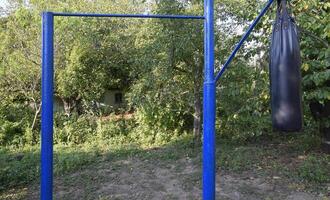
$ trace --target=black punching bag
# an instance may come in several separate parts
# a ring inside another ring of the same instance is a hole
[[[300,131],[302,128],[302,114],[301,91],[301,62],[299,42],[297,27],[293,19],[288,12],[286,0],[278,0],[277,14],[275,23],[273,28],[273,32],[271,41],[270,58],[270,72],[271,94],[271,108],[273,129],[277,131],[289,132]]]

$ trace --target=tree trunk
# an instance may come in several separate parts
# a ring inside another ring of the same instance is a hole
[[[33,121],[31,127],[32,132],[35,128],[37,119],[41,109],[41,104],[37,105],[35,102],[35,113]]]
[[[81,105],[81,99],[79,95],[78,97],[62,98],[61,99],[63,103],[64,107],[64,111],[65,113],[68,117],[71,116],[72,112],[76,111],[79,114],[77,115],[81,115],[82,113],[82,109],[80,103]]]
[[[67,115],[69,117],[71,114],[72,108],[70,99],[61,98],[61,99],[63,103],[64,111],[65,115]]]
[[[194,86],[194,120],[193,129],[194,141],[194,145],[198,145],[201,141],[201,127],[202,121],[201,123],[202,113],[202,100],[201,102],[202,96],[201,89],[202,83],[202,79],[203,67],[202,57],[197,56],[197,57],[193,66],[193,71],[194,83],[193,88]]]
[[[194,84],[194,122],[193,127],[194,143],[195,145],[199,143],[201,140],[201,116],[202,106],[201,99],[199,91],[199,84]]]
[[[203,80],[203,56],[197,55],[195,55],[193,59],[189,59],[185,60],[186,64],[192,68],[193,86],[193,93],[194,101],[192,106],[194,111],[193,114],[194,121],[193,122],[193,137],[194,135],[193,143],[195,146],[201,142],[201,127],[202,121],[201,123],[202,113],[202,97],[201,88]]]
[[[33,131],[35,130],[37,119],[40,113],[41,109],[41,103],[38,104],[35,102],[34,101],[35,113],[31,127],[31,131],[32,135],[31,134],[32,139],[31,137],[31,142],[34,143],[36,142],[36,136],[35,136]]]

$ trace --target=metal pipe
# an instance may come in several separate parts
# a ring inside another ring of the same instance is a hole
[[[215,82],[217,82],[223,74],[228,67],[231,62],[235,56],[238,51],[249,36],[262,17],[263,17],[274,1],[275,0],[269,0],[266,5],[258,16],[250,26],[247,31],[237,45],[231,54],[228,59],[223,66],[220,71],[215,78]]]
[[[151,18],[170,19],[205,19],[205,17],[203,16],[195,16],[177,15],[158,15],[140,14],[104,14],[86,13],[54,13],[53,12],[54,16],[73,17],[103,17],[122,18]]]
[[[54,29],[54,17],[53,13],[49,12],[44,12],[42,15],[42,99],[41,122],[41,192],[40,194],[41,200],[52,200],[53,182],[53,88],[54,66],[53,60],[54,58],[54,49],[53,45]]]
[[[203,182],[203,200],[215,200],[215,170],[216,166],[215,159],[215,117],[216,103],[215,92],[216,87],[214,79],[214,0],[205,0],[204,12],[205,20],[204,25],[205,65],[205,76],[204,87],[203,108],[204,112],[203,115]]]

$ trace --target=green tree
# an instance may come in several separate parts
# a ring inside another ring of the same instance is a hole
[[[137,80],[134,84],[131,91],[131,101],[138,109],[138,111],[143,113],[143,122],[149,126],[156,126],[160,128],[160,132],[179,130],[183,130],[193,125],[196,138],[200,138],[201,126],[201,115],[202,111],[201,101],[203,74],[203,65],[204,61],[203,52],[203,25],[202,21],[178,20],[147,20],[137,39],[137,48],[139,48],[138,59]],[[202,11],[202,2],[184,3],[177,1],[161,1],[154,5],[153,12],[160,14],[186,14],[201,15]]]
[[[135,39],[131,35],[133,26],[140,23],[140,21],[129,22],[124,20],[65,18],[56,18],[55,25],[55,78],[56,82],[55,93],[68,104],[77,104],[81,102],[85,110],[89,110],[91,103],[98,100],[101,94],[106,88],[127,86],[130,81],[128,77],[131,59],[130,52],[135,49],[129,43]],[[121,12],[142,12],[143,10],[139,1],[103,1],[93,2],[85,0],[77,1],[30,1],[24,4],[20,1],[12,0],[10,5],[15,5],[8,11],[8,15],[0,18],[0,33],[1,37],[0,46],[0,99],[6,99],[7,106],[16,104],[22,106],[30,105],[34,111],[34,116],[29,125],[31,130],[38,129],[39,117],[41,103],[40,99],[41,51],[41,19],[40,12],[45,10],[62,12],[72,12],[76,11],[87,12],[108,12],[112,13]],[[122,41],[126,41],[125,45],[121,45]],[[37,130],[33,138],[37,138]]]
[[[30,10],[19,6],[10,16],[1,18],[1,30],[0,53],[1,57],[0,66],[0,85],[1,91],[0,95],[2,99],[7,99],[7,103],[12,102],[15,104],[23,106],[30,105],[34,111],[34,116],[29,126],[32,131],[36,129],[37,122],[37,118],[40,112],[40,50],[39,46],[40,42],[40,35],[39,31],[40,23],[38,15]],[[32,140],[35,141],[37,136],[32,136]]]
[[[292,0],[292,4],[293,12],[296,16],[297,21],[299,25],[299,29],[301,33],[301,45],[303,66],[302,67],[303,76],[304,98],[307,104],[309,105],[312,112],[321,125],[321,131],[325,131],[324,135],[330,132],[326,133],[326,128],[330,128],[330,47],[330,27],[329,25],[330,17],[329,13],[330,9],[330,2],[318,0],[305,1],[297,0]]]

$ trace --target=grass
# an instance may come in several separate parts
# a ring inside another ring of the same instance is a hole
[[[296,173],[298,177],[299,177],[303,180],[305,180],[316,183],[321,183],[330,182],[330,171],[329,162],[330,162],[329,158],[318,156],[320,155],[309,155],[311,156],[306,157],[305,161],[299,166],[297,171]]]
[[[283,178],[312,185],[319,186],[330,183],[330,156],[321,153],[317,151],[312,146],[298,147],[296,146],[306,138],[297,136],[290,138],[280,138],[270,141],[260,141],[253,143],[239,144],[229,141],[218,139],[217,147],[217,163],[221,170],[239,174],[247,171],[258,175]],[[156,165],[159,160],[172,163],[181,158],[188,157],[193,158],[194,162],[201,162],[201,146],[193,148],[191,141],[191,137],[185,137],[171,142],[163,146],[152,146],[145,148],[133,143],[123,144],[106,143],[105,141],[100,141],[96,143],[73,146],[57,145],[54,148],[54,170],[55,176],[63,176],[106,161],[113,161],[133,157],[137,157],[142,160],[152,160]],[[0,199],[2,198],[1,193],[33,183],[38,185],[40,169],[40,159],[39,146],[18,149],[4,148],[0,148]],[[23,190],[15,194],[20,195]]]
[[[304,142],[307,138],[303,135],[301,136],[296,136],[277,138],[271,141],[259,141],[255,143],[251,143],[240,145],[236,145],[231,142],[225,142],[218,151],[217,162],[221,168],[221,169],[238,173],[249,171],[255,174],[261,174],[259,175],[289,179],[304,184],[306,184],[311,187],[318,188],[330,183],[330,156],[318,151],[319,146],[317,141],[311,141],[314,139],[309,137],[309,143]],[[304,146],[298,145],[296,144],[304,144]]]
[[[157,160],[157,159],[166,160],[173,160],[178,159],[189,144],[188,139],[185,140],[183,146],[178,144],[174,141],[170,144],[171,148],[164,150],[158,147],[150,147],[151,152],[142,147],[135,144],[120,144],[115,145],[99,141],[99,143],[87,144],[73,146],[57,145],[54,146],[54,172],[55,176],[73,172],[88,167],[89,165],[106,161],[122,159],[132,156],[136,156],[142,159]],[[7,148],[0,148],[0,192],[11,188],[27,184],[33,181],[38,181],[40,172],[40,147],[36,146],[32,147],[28,147],[19,149]],[[189,149],[185,153],[189,153]],[[191,153],[194,149],[190,149]]]

